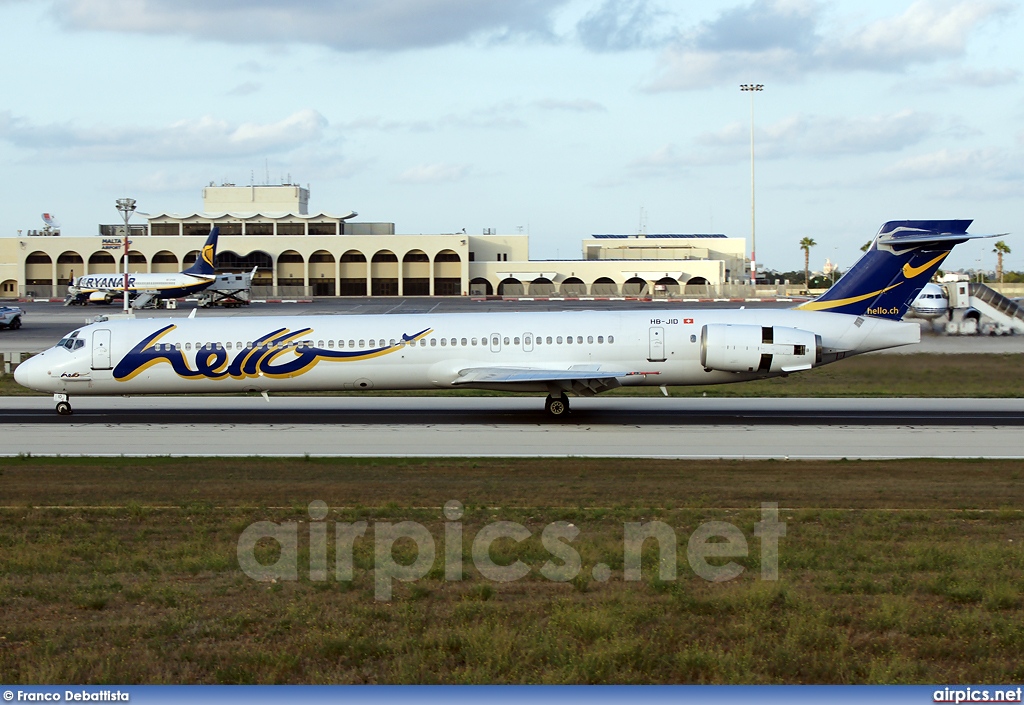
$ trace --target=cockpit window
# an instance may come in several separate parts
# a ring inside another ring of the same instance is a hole
[[[78,349],[84,346],[84,340],[76,340],[80,331],[74,331],[65,338],[61,339],[55,347],[62,347],[68,350]]]

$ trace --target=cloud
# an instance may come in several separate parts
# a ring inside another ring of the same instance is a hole
[[[820,9],[816,3],[803,1],[756,0],[751,5],[735,7],[724,11],[713,21],[703,23],[693,34],[691,40],[695,50],[709,52],[729,52],[733,51],[758,53],[779,50],[812,50],[820,41],[816,35]]]
[[[758,127],[755,132],[756,151],[759,158],[784,158],[799,156],[824,158],[840,155],[878,153],[898,151],[921,141],[934,132],[936,119],[931,115],[909,110],[903,110],[892,114],[861,117],[839,117],[795,114],[776,123]],[[737,157],[749,157],[749,124],[733,123],[718,131],[702,133],[694,141],[699,149],[709,151],[699,162],[705,163],[734,161]]]
[[[912,80],[900,81],[891,88],[895,94],[916,93],[930,93],[947,92],[951,90],[959,91],[965,88],[989,88],[1015,84],[1020,80],[1021,72],[1014,69],[974,69],[962,67],[950,67],[942,76],[928,79],[916,78]]]
[[[405,171],[397,177],[397,182],[413,184],[426,184],[449,183],[463,180],[471,173],[471,165],[461,164],[436,163],[413,167]]]
[[[250,81],[240,84],[227,92],[227,95],[241,97],[247,96],[259,92],[262,88],[262,84]]]
[[[1006,5],[988,0],[971,0],[956,2],[945,0],[917,0],[900,15],[872,22],[836,40],[826,54],[832,63],[849,68],[864,68],[882,71],[900,70],[911,63],[926,63],[963,55],[970,32],[984,20],[1003,14],[1009,9]]]
[[[934,133],[936,120],[932,115],[905,110],[890,115],[844,118],[810,115],[794,115],[773,124],[757,127],[755,134],[757,159],[780,159],[801,157],[826,159],[844,155],[858,155],[898,151],[917,143]],[[673,144],[667,144],[648,154],[627,162],[626,171],[635,178],[663,178],[678,175],[689,168],[732,163],[749,159],[749,124],[737,122],[727,125],[718,131],[702,133],[695,138],[691,148],[685,149]]]
[[[597,52],[620,51],[649,48],[662,45],[669,39],[663,30],[659,33],[658,28],[668,13],[655,9],[645,0],[606,0],[599,8],[588,13],[577,23],[576,30],[579,40],[587,49]]]
[[[591,100],[583,99],[569,100],[547,99],[543,99],[534,102],[533,105],[544,110],[579,112],[606,112],[607,108],[602,104]]]
[[[630,161],[626,166],[626,170],[632,177],[641,178],[660,179],[678,175],[688,167],[695,163],[693,159],[683,154],[675,144],[665,144],[653,152]],[[606,185],[615,185],[620,182],[616,181]]]
[[[971,33],[981,24],[1008,13],[1010,5],[992,0],[917,0],[900,14],[861,24],[842,19],[826,22],[825,5],[811,0],[755,0],[748,5],[724,10],[717,18],[685,32],[659,58],[657,76],[643,87],[649,91],[681,91],[750,80],[753,70],[758,81],[797,82],[810,73],[825,71],[844,72],[856,70],[897,73],[914,66],[962,57]],[[988,80],[1005,80],[1010,74],[994,72]]]
[[[449,129],[492,129],[505,130],[522,128],[526,124],[517,115],[520,106],[513,102],[507,101],[461,113],[448,113],[435,117],[412,120],[386,119],[378,115],[361,116],[339,125],[342,130],[368,130],[388,132],[397,131],[416,133],[426,133]]]
[[[1018,156],[1011,157],[1003,150],[987,148],[953,150],[943,149],[902,159],[884,171],[882,175],[894,179],[927,179],[955,177],[967,180],[982,176],[1019,179],[1023,175],[1020,168],[1014,166]]]
[[[284,43],[295,42],[324,45],[343,52],[373,51],[395,51],[440,46],[478,39],[500,40],[515,36],[552,37],[551,15],[565,0],[503,0],[499,2],[479,2],[475,0],[296,0],[286,3],[269,0],[207,2],[203,0],[55,0],[54,17],[61,24],[74,29],[153,34],[181,34],[217,41],[240,43]]]
[[[6,112],[0,113],[0,138],[18,147],[67,160],[117,161],[204,159],[227,157],[259,156],[290,151],[308,143],[320,141],[327,126],[327,120],[315,110],[304,109],[276,122],[235,124],[210,116],[176,122],[164,127],[104,127],[80,128],[67,123],[35,126]]]

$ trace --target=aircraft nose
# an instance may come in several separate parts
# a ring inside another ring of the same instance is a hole
[[[46,377],[44,369],[45,365],[41,355],[30,358],[18,365],[14,372],[15,381],[20,385],[32,389],[42,391],[46,391],[44,384]]]

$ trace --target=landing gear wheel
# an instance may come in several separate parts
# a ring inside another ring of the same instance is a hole
[[[551,396],[546,397],[545,407],[545,411],[551,416],[555,418],[565,418],[570,412],[569,403],[567,395],[563,394],[556,398]]]
[[[72,415],[72,408],[69,402],[65,401],[62,401],[56,404],[56,410],[59,415]]]

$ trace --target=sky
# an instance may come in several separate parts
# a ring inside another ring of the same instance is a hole
[[[395,222],[397,233],[528,232],[532,259],[580,258],[580,240],[596,233],[715,233],[750,238],[751,95],[755,141],[756,233],[758,265],[782,271],[803,269],[802,237],[813,237],[812,269],[829,260],[846,269],[887,219],[974,218],[973,233],[1007,233],[1007,270],[1024,270],[1024,6],[1003,0],[756,0],[752,2],[639,0],[245,0],[0,0],[0,87],[0,236],[41,227],[43,211],[56,215],[65,235],[94,235],[98,224],[119,222],[114,200],[132,196],[143,213],[201,211],[201,188],[211,183],[298,183],[311,189],[310,212],[359,212],[357,220]],[[992,240],[959,245],[946,268],[995,268]],[[743,83],[764,84],[763,92],[743,93]]]

